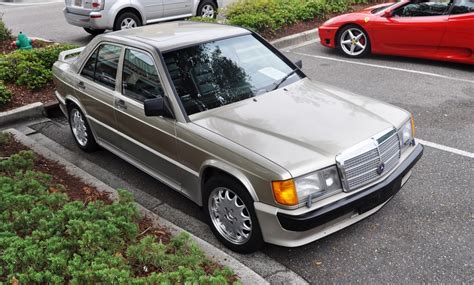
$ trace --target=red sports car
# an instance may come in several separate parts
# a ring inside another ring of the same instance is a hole
[[[394,3],[390,3],[374,6],[358,12],[343,15],[330,19],[319,28],[319,34],[321,42],[324,46],[341,50],[344,55],[355,58],[364,56],[370,53],[415,57],[474,64],[474,0],[415,0],[409,1],[405,0]]]

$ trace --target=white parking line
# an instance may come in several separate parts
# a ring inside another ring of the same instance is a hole
[[[370,67],[397,71],[417,74],[446,79],[474,84],[474,80],[470,80],[466,79],[452,77],[434,73],[420,71],[401,68],[372,64],[357,61],[347,60],[337,58],[308,54],[299,52],[291,51],[293,53],[299,55],[310,57],[327,60],[346,63],[353,64]],[[300,44],[303,46],[310,43]]]
[[[426,146],[438,149],[444,151],[452,153],[466,157],[470,158],[474,158],[474,153],[469,152],[446,146],[431,142],[426,141],[419,139],[417,139],[418,142]]]

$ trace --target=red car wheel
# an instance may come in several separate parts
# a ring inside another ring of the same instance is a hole
[[[338,47],[343,53],[345,55],[349,57],[356,58],[362,57],[366,55],[370,52],[370,40],[367,34],[363,29],[358,26],[354,25],[350,25],[343,28],[338,34]]]

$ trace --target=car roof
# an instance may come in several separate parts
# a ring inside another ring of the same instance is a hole
[[[241,35],[251,34],[251,32],[243,28],[233,26],[218,24],[198,22],[188,21],[175,21],[173,22],[162,23],[126,30],[120,31],[104,35],[104,38],[110,37],[119,37],[135,41],[143,42],[151,45],[163,52],[197,44]]]

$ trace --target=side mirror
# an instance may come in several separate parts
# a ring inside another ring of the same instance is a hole
[[[167,118],[174,118],[173,112],[172,111],[167,97],[160,97],[158,98],[148,99],[144,101],[144,107],[145,115],[150,117],[155,116],[161,116]]]
[[[300,69],[302,69],[303,65],[302,60],[298,60],[293,63]]]
[[[385,10],[383,15],[385,16],[383,17],[390,18],[392,17],[392,11],[390,9],[386,9],[388,10]]]

